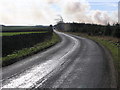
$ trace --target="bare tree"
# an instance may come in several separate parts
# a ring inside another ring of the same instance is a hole
[[[58,18],[54,20],[58,23],[56,24],[63,23],[64,23],[63,19],[61,15],[58,15]]]

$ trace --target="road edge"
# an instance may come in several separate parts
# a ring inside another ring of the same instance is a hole
[[[111,78],[110,87],[113,88],[120,88],[117,86],[119,86],[117,82],[118,82],[117,77],[118,79],[118,75],[114,65],[113,60],[112,53],[104,46],[98,42],[92,39],[84,37],[81,37],[87,39],[88,39],[96,43],[104,52],[107,57],[108,64],[110,69],[110,78],[111,76],[110,80]],[[80,37],[82,36],[72,34],[68,32],[67,33],[67,34],[79,37]],[[64,33],[66,33],[65,31]]]
[[[114,65],[113,61],[112,54],[106,47],[94,40],[90,39],[91,40],[97,44],[97,45],[101,47],[101,48],[105,53],[105,54],[107,57],[108,64],[110,69],[110,73],[111,79],[110,77],[111,81],[111,88],[117,88],[118,84],[117,86],[117,79],[118,77],[117,72]],[[87,37],[87,39],[88,39],[88,38]]]

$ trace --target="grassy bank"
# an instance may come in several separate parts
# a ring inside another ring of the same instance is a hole
[[[47,49],[47,48],[52,46],[60,41],[59,36],[54,33],[53,34],[53,35],[51,39],[52,40],[45,40],[44,42],[40,43],[37,44],[32,47],[29,48],[25,48],[21,50],[15,52],[6,56],[6,57],[1,58],[2,62],[2,66],[6,66],[11,64],[26,57],[27,56],[29,56],[43,50]]]
[[[50,40],[52,36],[52,32],[48,32],[44,33],[46,31],[41,32],[43,31],[36,33],[38,32],[10,32],[10,34],[7,32],[7,34],[5,34],[9,36],[3,36],[2,37],[2,57],[6,57],[5,56],[10,54],[14,52],[15,51],[16,51],[20,50],[24,48],[28,48],[32,47],[37,44],[40,43],[44,42],[44,41],[49,39]],[[6,33],[6,32],[3,32],[3,34]]]
[[[86,34],[78,33],[71,33],[70,31],[70,34],[73,34],[79,36],[85,37],[93,40],[106,47],[111,53],[113,58],[113,62],[116,70],[117,72],[117,76],[120,76],[120,57],[119,53],[120,49],[120,44],[118,39],[117,38],[109,37],[104,37],[100,36],[102,37],[98,36],[90,36]],[[118,87],[120,87],[120,78],[118,78]]]

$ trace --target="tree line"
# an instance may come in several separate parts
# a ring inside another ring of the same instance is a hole
[[[101,36],[110,36],[120,38],[120,24],[116,23],[118,24],[110,25],[109,23],[106,25],[102,25],[92,24],[78,23],[59,23],[55,25],[55,27],[57,30],[71,32],[76,32],[87,33],[88,35]]]

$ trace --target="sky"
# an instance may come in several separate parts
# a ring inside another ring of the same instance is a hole
[[[59,20],[60,16],[63,18],[64,22],[69,22],[88,23],[100,24],[104,25],[109,23],[112,24],[118,22],[118,4],[119,0],[0,0],[0,24],[9,25],[45,25],[56,24],[58,18]]]

